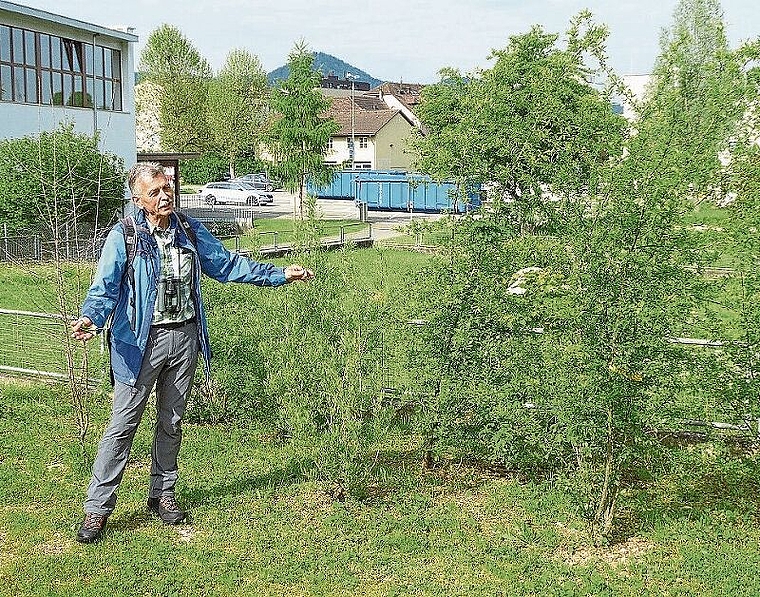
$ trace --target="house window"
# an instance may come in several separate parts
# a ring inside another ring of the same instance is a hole
[[[122,111],[121,70],[121,51],[82,42],[11,26],[0,25],[0,100],[20,103],[82,107],[92,107],[94,96],[99,109]]]
[[[334,147],[333,144],[333,139],[334,138],[330,137],[327,142],[327,149],[328,151],[332,151]]]
[[[368,137],[360,137],[359,140],[359,148],[362,149],[366,149],[368,146]]]

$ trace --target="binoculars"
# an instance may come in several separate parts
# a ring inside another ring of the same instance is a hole
[[[175,314],[181,310],[181,304],[180,287],[182,280],[178,277],[164,278],[160,280],[158,284],[157,308],[158,312]]]

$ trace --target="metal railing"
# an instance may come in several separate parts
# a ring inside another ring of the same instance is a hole
[[[98,259],[105,235],[99,235],[84,237],[71,237],[55,241],[45,241],[38,235],[6,236],[0,237],[0,262],[34,262],[51,261],[56,256],[67,261],[74,261],[93,260]]]

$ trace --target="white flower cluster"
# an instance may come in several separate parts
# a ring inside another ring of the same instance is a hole
[[[162,150],[161,145],[159,114],[159,86],[149,82],[144,82],[135,86],[136,137],[137,152],[158,152]]]

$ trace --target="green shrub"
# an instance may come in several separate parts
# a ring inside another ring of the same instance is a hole
[[[240,176],[253,173],[266,172],[272,165],[262,160],[254,155],[249,156],[242,156],[235,161],[235,171],[236,175]]]
[[[389,306],[382,289],[385,276],[380,263],[371,276],[363,276],[352,263],[352,252],[326,254],[313,251],[294,259],[315,270],[318,276],[308,284],[294,284],[275,290],[211,283],[204,285],[214,357],[213,392],[195,392],[188,414],[192,420],[269,421],[278,437],[309,446],[314,458],[308,473],[341,500],[348,495],[361,496],[377,474],[371,447],[389,430],[392,412],[382,402],[386,341],[384,333]]]
[[[181,168],[182,184],[188,184],[203,185],[209,182],[221,180],[224,176],[229,176],[229,165],[223,157],[210,153],[205,153],[199,157],[183,162]]]
[[[124,202],[124,190],[125,174],[122,160],[117,155],[99,152],[97,138],[74,132],[73,123],[63,123],[55,130],[42,132],[38,135],[0,141],[0,223],[10,231],[29,229],[45,230],[47,238],[59,236],[64,226],[78,226],[84,223],[106,226]]]

